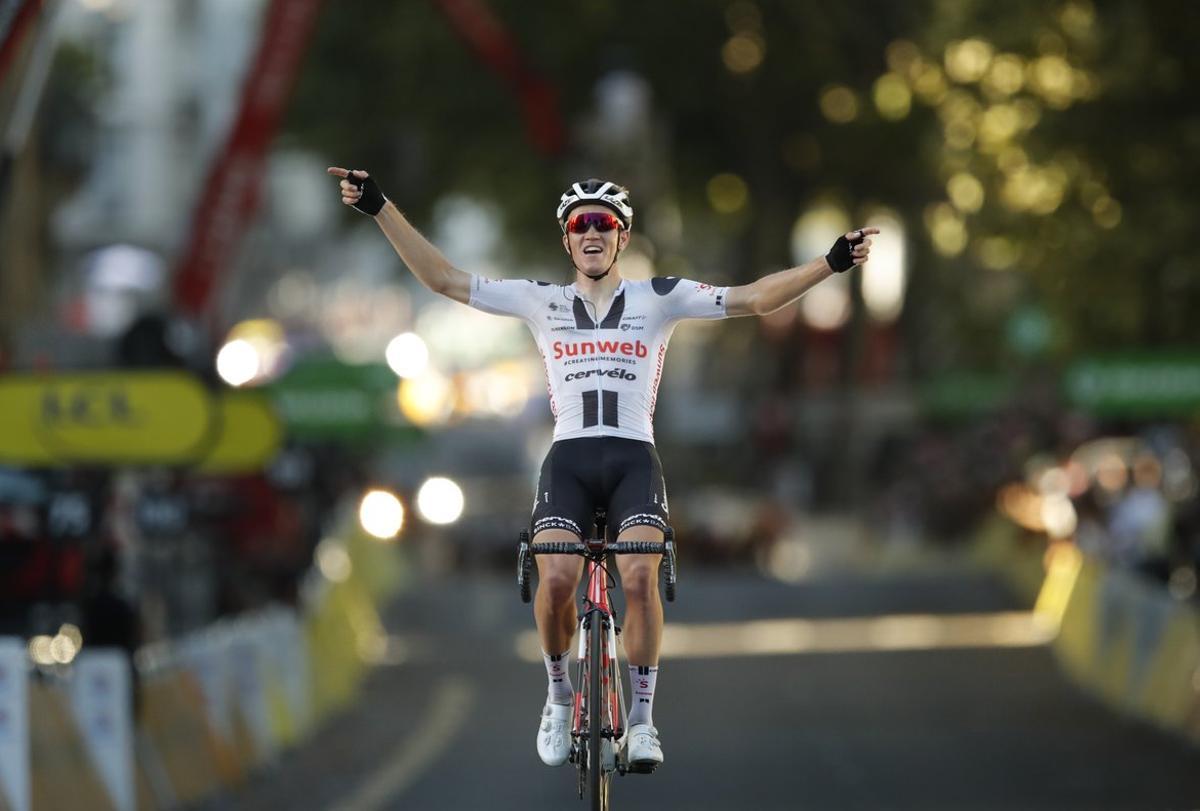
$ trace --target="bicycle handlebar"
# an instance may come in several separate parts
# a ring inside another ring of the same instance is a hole
[[[609,544],[597,551],[606,554],[666,554],[666,542],[628,541]],[[529,549],[533,555],[548,554],[573,554],[587,556],[596,553],[591,550],[587,544],[580,542],[544,542],[530,545]]]

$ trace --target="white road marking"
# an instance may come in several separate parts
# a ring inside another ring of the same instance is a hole
[[[440,686],[432,698],[427,712],[410,736],[392,751],[379,769],[368,777],[351,797],[334,806],[330,811],[375,811],[407,790],[453,741],[470,716],[476,696],[476,688],[466,678],[450,677]]]
[[[672,659],[793,654],[1007,647],[1034,647],[1046,644],[1055,637],[1056,627],[1031,612],[997,612],[999,613],[946,615],[921,614],[811,620],[786,618],[710,624],[667,624],[664,629],[661,656]],[[525,631],[517,637],[517,655],[528,661],[541,661],[540,646],[535,631]]]

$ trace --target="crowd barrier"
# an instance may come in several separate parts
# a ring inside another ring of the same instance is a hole
[[[306,578],[300,608],[277,606],[220,622],[183,637],[145,647],[131,660],[125,651],[84,647],[70,665],[34,666],[24,639],[0,637],[0,811],[156,811],[190,806],[232,790],[310,736],[330,716],[354,701],[372,660],[385,642],[378,608],[402,583],[402,567],[397,549],[368,539],[345,522],[348,529],[326,542],[339,545],[349,563],[330,573],[315,567]]]
[[[1172,598],[1166,587],[1125,569],[1115,568],[1083,555],[1075,545],[1061,541],[1047,546],[1044,538],[1034,537],[998,517],[983,530],[975,547],[980,560],[998,568],[1018,593],[1028,597],[1038,616],[1058,629],[1052,647],[1063,670],[1085,690],[1118,712],[1149,722],[1200,744],[1200,610],[1194,601]]]

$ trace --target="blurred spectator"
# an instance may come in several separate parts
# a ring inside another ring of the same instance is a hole
[[[82,620],[81,631],[85,646],[93,648],[115,648],[121,650],[129,660],[131,676],[131,703],[136,717],[139,711],[137,681],[137,670],[132,659],[142,640],[141,622],[136,605],[121,592],[118,585],[119,573],[119,561],[115,548],[105,545],[89,562],[86,575],[84,596],[81,602]]]
[[[1112,508],[1109,528],[1112,538],[1112,559],[1119,564],[1140,569],[1165,581],[1168,574],[1166,570],[1171,522],[1171,507],[1161,490],[1162,478],[1161,465],[1152,453],[1146,452],[1139,455],[1133,465],[1133,485],[1128,488]]]

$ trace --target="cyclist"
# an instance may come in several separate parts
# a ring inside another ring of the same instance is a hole
[[[543,463],[532,515],[533,543],[582,540],[596,507],[604,507],[618,540],[662,541],[668,520],[668,503],[661,465],[653,444],[652,417],[668,339],[678,321],[768,314],[788,305],[829,275],[866,263],[875,228],[862,228],[839,237],[828,255],[740,286],[719,287],[673,277],[636,281],[622,279],[618,259],[628,244],[635,215],[626,189],[612,182],[592,179],[574,183],[561,195],[556,212],[563,247],[575,271],[571,284],[485,278],[457,269],[413,227],[364,171],[332,167],[327,172],[340,178],[342,202],[372,216],[406,265],[428,289],[485,312],[523,318],[533,333],[546,368],[555,423],[554,442]],[[659,555],[629,555],[616,557],[626,603],[624,641],[633,688],[628,729],[624,742],[627,762],[640,771],[660,764],[664,758],[652,717],[663,616],[658,590]],[[546,765],[560,765],[568,759],[573,690],[567,669],[577,619],[574,601],[584,566],[580,557],[538,556],[539,581],[535,602],[535,617],[548,677],[548,693],[538,728],[537,750]]]

